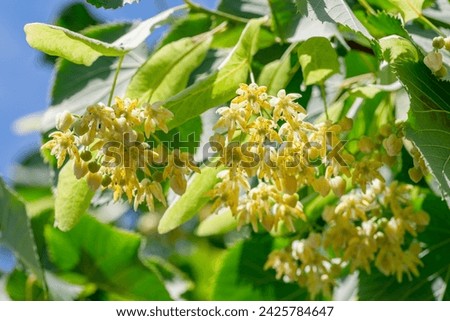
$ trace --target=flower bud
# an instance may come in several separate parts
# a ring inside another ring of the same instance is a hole
[[[180,174],[178,175],[174,175],[170,177],[170,186],[175,193],[179,195],[182,195],[186,191],[187,183],[185,178],[184,175]]]
[[[313,161],[317,160],[320,156],[320,151],[316,147],[312,147],[308,149],[308,159],[309,161]]]
[[[91,173],[97,173],[100,169],[101,165],[96,162],[97,161],[93,161],[88,164],[88,168]]]
[[[78,179],[80,179],[85,176],[88,172],[88,168],[86,163],[82,161],[76,159],[74,162],[73,168],[75,177]]]
[[[336,176],[336,177],[331,178],[329,182],[334,194],[338,197],[340,197],[343,195],[344,195],[346,188],[346,184],[345,180],[341,177],[340,176]]]
[[[56,124],[56,128],[61,131],[64,132],[70,129],[75,120],[72,114],[67,111],[65,111],[57,115]]]
[[[436,72],[435,73],[436,77],[441,78],[445,77],[446,76],[448,72],[446,67],[444,65]]]
[[[91,152],[87,150],[83,150],[80,154],[80,158],[84,161],[87,162],[91,160],[92,158],[92,154]]]
[[[340,120],[339,124],[341,127],[342,131],[350,131],[352,129],[353,125],[353,119],[346,117],[345,117]]]
[[[434,73],[438,72],[442,67],[443,65],[443,57],[441,53],[439,52],[433,52],[435,51],[431,52],[424,58],[424,62],[427,67]]]
[[[388,138],[383,140],[383,145],[386,151],[389,156],[394,156],[398,155],[401,151],[403,144],[402,140],[395,135],[396,134],[391,134]]]
[[[288,194],[294,194],[297,192],[298,188],[298,184],[297,180],[295,176],[286,176],[281,179],[281,181],[282,187],[284,192]]]
[[[449,51],[450,51],[450,37],[446,37],[444,40],[445,49]]]
[[[330,191],[330,185],[328,181],[325,177],[321,177],[313,181],[312,185],[313,189],[324,197],[327,196]]]
[[[86,178],[88,186],[92,191],[96,191],[100,186],[102,181],[102,175],[99,173],[88,173]]]
[[[108,175],[103,175],[102,179],[101,184],[103,187],[106,187],[110,185],[112,181],[111,177]]]
[[[86,134],[89,129],[87,122],[85,122],[81,119],[77,119],[79,120],[76,120],[73,126],[74,131],[76,135],[81,136],[85,134]]]
[[[417,183],[423,178],[423,174],[420,168],[415,167],[408,169],[408,173],[410,177],[413,182]]]
[[[443,37],[442,36],[438,36],[433,39],[432,44],[435,49],[442,49],[445,45],[445,41]]]
[[[381,126],[379,130],[380,130],[380,134],[384,137],[388,137],[392,132],[392,129],[390,125],[389,124],[385,124]]]
[[[374,148],[374,144],[371,138],[370,138],[366,136],[362,136],[358,143],[358,147],[363,153],[368,154],[372,152]]]
[[[290,194],[284,194],[283,196],[283,200],[287,206],[288,205],[290,207],[295,208],[297,204],[298,200],[299,199],[298,194],[288,195]]]

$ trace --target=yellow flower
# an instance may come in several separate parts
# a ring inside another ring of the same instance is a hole
[[[264,268],[267,269],[271,268],[275,269],[276,273],[276,278],[279,279],[283,277],[283,280],[290,282],[294,281],[298,278],[297,273],[298,267],[297,263],[292,256],[291,253],[285,250],[278,250],[270,253],[267,261],[265,264]]]
[[[281,143],[282,141],[280,137],[275,129],[277,128],[277,124],[272,120],[259,116],[253,123],[248,126],[249,130],[249,142],[261,143],[260,144],[264,143],[266,139],[272,142],[276,142]]]
[[[114,111],[111,107],[108,107],[101,103],[97,103],[99,104],[88,106],[86,111],[80,119],[79,127],[83,127],[88,126],[88,131],[92,132],[91,136],[95,136],[95,132],[101,132],[107,130],[113,130],[114,126],[114,122],[116,118]]]
[[[148,208],[152,211],[155,211],[154,204],[154,198],[161,202],[164,206],[168,206],[167,205],[163,192],[162,187],[160,183],[153,181],[148,180],[150,179],[144,178],[140,183],[135,196],[134,203],[134,210],[136,211],[141,203],[145,200]]]
[[[75,119],[73,115],[67,111],[65,111],[57,115],[56,120],[56,128],[62,132],[68,131],[75,121]]]
[[[252,114],[260,114],[261,108],[269,111],[271,107],[267,100],[268,96],[266,92],[268,87],[263,86],[259,86],[254,83],[249,85],[245,84],[240,84],[240,88],[236,92],[238,96],[232,100],[232,103],[240,105],[244,107],[246,111],[245,115],[247,121]]]
[[[375,259],[375,254],[378,250],[377,243],[375,239],[375,235],[377,231],[377,225],[372,221],[363,222],[361,226],[356,228],[358,234],[353,237],[349,238],[348,244],[343,255],[343,259],[351,262],[350,267],[352,272],[359,268],[364,268],[368,274],[370,271],[370,263]]]
[[[214,129],[223,130],[228,132],[227,136],[229,141],[231,141],[234,135],[235,131],[239,128],[243,131],[245,131],[247,126],[247,122],[245,118],[245,110],[241,104],[231,103],[230,107],[224,107],[218,108],[217,113],[221,116],[213,128]]]
[[[140,116],[144,125],[144,130],[146,137],[150,137],[151,134],[155,132],[158,128],[167,133],[168,131],[167,122],[174,117],[173,113],[167,109],[163,107],[157,103],[153,104],[147,103],[142,108]]]
[[[163,175],[163,179],[170,178],[170,185],[174,192],[180,195],[184,193],[186,189],[187,185],[186,175],[191,171],[200,172],[199,168],[194,164],[192,157],[188,153],[180,152],[180,150],[174,150],[168,155],[167,164],[164,170]]]
[[[366,212],[370,211],[371,205],[371,200],[365,195],[349,194],[341,197],[340,203],[336,207],[335,211],[337,215],[341,215],[348,219],[354,220],[358,220],[366,221],[367,217]]]
[[[131,127],[140,124],[138,107],[138,100],[132,100],[128,98],[122,99],[116,96],[115,101],[115,105],[112,106],[113,111],[114,110],[116,118],[124,118]]]
[[[278,122],[281,118],[291,124],[295,129],[297,116],[299,113],[307,114],[304,108],[294,101],[301,97],[301,95],[293,93],[287,95],[285,89],[278,91],[277,97],[273,97],[270,101],[270,105],[273,106],[273,118],[275,122]]]
[[[51,139],[40,148],[43,149],[49,149],[52,155],[54,155],[57,159],[57,167],[60,168],[63,164],[68,154],[70,159],[74,158],[78,160],[79,158],[79,153],[78,149],[76,145],[76,138],[71,131],[63,132],[59,131],[55,131],[49,135]]]
[[[383,182],[385,181],[383,177],[379,171],[383,164],[379,161],[372,159],[368,158],[364,158],[364,159],[357,163],[354,171],[352,177],[352,183],[354,184],[358,183],[363,191],[365,193],[368,184],[377,179]]]

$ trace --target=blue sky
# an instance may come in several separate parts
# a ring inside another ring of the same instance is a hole
[[[29,47],[25,40],[23,27],[26,23],[35,22],[52,22],[63,7],[74,1],[62,0],[46,0],[32,1],[2,0],[2,10],[0,10],[0,37],[1,41],[0,60],[0,148],[0,173],[2,177],[10,178],[12,165],[23,155],[32,148],[39,146],[39,134],[20,136],[15,134],[12,125],[15,120],[30,113],[44,110],[48,105],[48,95],[51,82],[52,70],[49,66],[43,65],[39,59],[40,55],[37,51]],[[166,8],[181,4],[183,0],[141,0],[140,4],[129,5],[116,10],[108,10],[100,9],[90,6],[94,14],[106,21],[145,19],[158,13]],[[205,0],[196,2],[210,5],[214,4],[215,0]]]

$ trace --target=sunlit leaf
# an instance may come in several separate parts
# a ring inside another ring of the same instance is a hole
[[[280,90],[286,87],[290,80],[292,79],[293,75],[297,70],[291,67],[291,54],[293,47],[291,47],[291,50],[287,50],[280,59],[274,61],[264,66],[259,77],[258,84],[261,85],[267,86],[268,90],[270,94],[274,95]]]
[[[422,8],[425,0],[388,0],[386,1],[390,3],[396,7],[402,15],[406,23],[407,22],[417,18],[421,15],[422,11]]]
[[[360,32],[367,38],[371,39],[372,37],[367,30],[356,17],[348,5],[345,0],[296,0],[300,13],[311,19],[323,22],[328,22],[341,24],[348,27],[356,32]]]
[[[150,57],[147,61],[137,72],[133,77],[127,89],[126,96],[132,98],[137,98],[143,101],[148,101],[153,102],[167,99],[174,95],[186,87],[191,73],[198,67],[205,57],[213,37],[210,33],[205,35],[192,38],[185,38],[170,43],[163,47]]]
[[[392,62],[396,61],[401,58],[405,58],[417,62],[419,59],[419,55],[417,50],[415,46],[408,40],[399,36],[392,35],[392,36],[385,37],[379,40],[380,46],[383,52],[384,59],[387,61]]]
[[[150,35],[154,28],[164,23],[176,12],[185,7],[175,7],[161,13],[136,25],[135,28],[112,43],[101,41],[70,30],[62,27],[41,23],[32,23],[25,25],[24,29],[26,34],[26,39],[30,46],[47,54],[64,58],[74,63],[90,66],[101,56],[108,56],[119,57],[136,48]]]
[[[214,72],[209,76],[197,82],[166,101],[164,106],[173,112],[175,116],[173,120],[169,122],[169,127],[173,128],[213,107],[215,107],[226,102],[233,97],[239,84],[247,80],[251,61],[253,56],[258,49],[258,36],[260,27],[264,20],[259,19],[250,21],[244,30],[239,41],[231,53],[219,67],[217,71]]]
[[[336,52],[328,39],[321,37],[313,37],[304,42],[298,49],[299,60],[303,71],[305,83],[307,85],[318,84],[322,83],[331,76],[339,72],[339,64]]]

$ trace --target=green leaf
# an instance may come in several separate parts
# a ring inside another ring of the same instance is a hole
[[[37,282],[29,282],[29,276],[25,271],[16,269],[10,274],[7,277],[5,289],[11,299],[15,301],[42,301],[47,299],[44,292]]]
[[[267,86],[269,94],[275,95],[280,90],[286,87],[289,82],[292,78],[297,69],[291,67],[291,53],[294,48],[294,45],[287,50],[285,52],[281,58],[270,63],[264,66],[259,77],[258,84]]]
[[[89,3],[97,7],[98,8],[102,7],[106,9],[116,9],[125,5],[135,3],[141,1],[139,0],[85,0]]]
[[[86,4],[79,2],[77,3],[70,3],[62,9],[58,16],[54,22],[54,26],[55,25],[78,32],[90,26],[99,24],[102,22],[99,18],[92,14]],[[72,18],[76,15],[76,19]]]
[[[222,0],[219,4],[218,9],[219,11],[229,13],[227,14],[235,15],[246,18],[255,18],[265,16],[269,14],[270,10],[267,0]]]
[[[394,35],[386,37],[379,40],[379,43],[382,50],[384,59],[389,62],[394,62],[401,58],[407,59],[416,62],[419,60],[419,54],[415,46],[408,40],[399,36]]]
[[[26,39],[30,46],[47,54],[64,58],[74,63],[90,66],[101,56],[108,56],[119,57],[138,47],[151,33],[157,27],[164,23],[176,12],[185,8],[181,6],[164,11],[156,16],[137,24],[135,28],[112,43],[104,42],[64,28],[52,25],[40,23],[33,23],[25,25],[24,29],[26,34]]]
[[[171,128],[175,128],[184,122],[201,114],[206,110],[224,103],[233,98],[240,83],[246,82],[252,58],[255,53],[258,49],[258,35],[263,19],[257,19],[249,22],[244,30],[238,43],[222,65],[214,73],[190,86],[165,102],[164,106],[173,112],[175,116],[173,120],[167,125]]]
[[[232,231],[236,229],[238,225],[237,221],[229,210],[227,210],[216,214],[212,214],[200,223],[196,231],[196,235],[203,237],[211,236],[216,235],[225,234]]]
[[[232,301],[275,301],[280,300],[284,301],[307,300],[307,294],[305,290],[301,288],[296,284],[288,284],[280,280],[275,280],[275,275],[273,270],[264,270],[264,265],[273,247],[274,240],[269,235],[262,235],[254,234],[251,239],[240,242],[228,250],[221,263],[221,266],[217,274],[213,290],[213,300]]]
[[[430,195],[425,200],[422,208],[430,214],[430,221],[429,225],[424,232],[419,233],[419,241],[423,242],[426,246],[422,259],[423,267],[419,269],[420,277],[414,277],[410,280],[406,279],[402,283],[398,283],[395,277],[386,277],[377,271],[373,271],[370,275],[364,273],[360,273],[359,291],[359,298],[362,300],[384,300],[388,301],[395,300],[435,300],[432,285],[434,280],[440,276],[444,278],[450,269],[450,257],[448,254],[450,251],[450,225],[448,217],[448,209],[445,203],[435,197]]]
[[[399,80],[403,83],[407,90],[411,99],[411,105],[408,117],[406,132],[406,137],[414,143],[423,156],[428,167],[440,186],[441,193],[450,207],[450,151],[450,83],[445,81],[440,80],[433,75],[423,62],[416,63],[409,61],[398,61],[394,66]]]
[[[53,233],[54,228],[49,225],[46,225],[44,231],[44,235],[47,242],[48,252],[50,260],[62,271],[69,271],[76,267],[80,261],[81,257],[81,253],[79,252],[79,248],[63,233]]]
[[[230,25],[223,31],[214,35],[214,39],[211,45],[211,48],[216,49],[231,48],[235,47],[241,37],[242,33],[246,26],[247,25],[241,24],[237,24],[235,25]],[[261,28],[258,34],[257,44],[259,49],[267,48],[271,46],[276,42],[275,35],[269,30],[265,28]]]
[[[55,226],[63,231],[67,231],[73,228],[77,224],[80,219],[86,212],[95,193],[89,188],[85,178],[78,180],[73,173],[73,161],[69,161],[61,170],[59,174],[55,198]]]
[[[417,18],[421,15],[424,2],[424,0],[386,0],[398,9],[405,21],[406,22]]]
[[[293,33],[299,23],[301,18],[296,9],[295,4],[295,0],[269,0],[269,4],[271,9],[272,17],[272,23],[273,29],[283,40],[287,40]]]
[[[176,228],[189,220],[196,215],[201,208],[211,199],[207,194],[215,185],[218,181],[217,174],[222,170],[221,168],[205,167],[200,174],[195,174],[190,180],[186,192],[167,209],[160,221],[158,228],[160,234],[166,233]]]
[[[89,66],[101,56],[122,56],[126,52],[110,44],[93,39],[61,27],[40,23],[26,24],[24,29],[26,34],[26,40],[30,46],[49,55],[62,57],[74,63]]]
[[[374,85],[366,85],[368,86],[353,88],[355,89],[350,90],[350,93],[358,97],[369,99],[372,99],[383,90]]]
[[[356,32],[361,32],[367,39],[372,39],[372,37],[367,30],[356,17],[345,1],[346,0],[296,0],[300,13],[313,20],[318,20],[322,22],[338,23],[348,27]]]
[[[366,25],[370,33],[377,39],[379,39],[391,35],[396,35],[400,36],[404,38],[409,38],[409,35],[403,27],[401,19],[382,11],[374,15],[369,15],[367,18]]]
[[[190,11],[186,17],[175,21],[172,23],[170,29],[161,41],[157,45],[158,49],[172,42],[188,37],[193,37],[200,34],[204,33],[210,30],[212,22],[211,18],[208,14],[202,13],[197,13]]]
[[[34,237],[26,211],[24,204],[7,188],[3,180],[0,177],[0,241],[7,245],[36,276],[41,282],[45,284],[45,280],[43,271],[37,250]]]
[[[167,99],[184,89],[188,83],[190,75],[201,63],[205,57],[213,37],[210,33],[205,35],[192,38],[185,38],[170,43],[163,47],[150,57],[147,61],[137,72],[133,77],[127,89],[126,97],[137,98],[143,101],[155,102]]]
[[[70,255],[70,267],[73,267],[73,271],[84,275],[99,288],[114,293],[127,300],[169,300],[170,297],[159,275],[153,268],[145,266],[139,259],[139,253],[141,246],[141,239],[139,235],[121,230],[101,223],[90,216],[83,216],[77,226],[70,231],[65,233],[53,228],[46,229],[47,243],[52,252],[51,258],[57,266],[67,268],[69,260],[63,256]],[[64,244],[70,244],[70,252],[66,252],[60,241]],[[78,262],[75,267],[73,262]]]
[[[338,57],[336,52],[328,39],[321,37],[313,37],[304,42],[298,49],[299,60],[303,71],[305,84],[308,85],[325,83],[323,82],[334,74],[339,73],[339,67]]]

